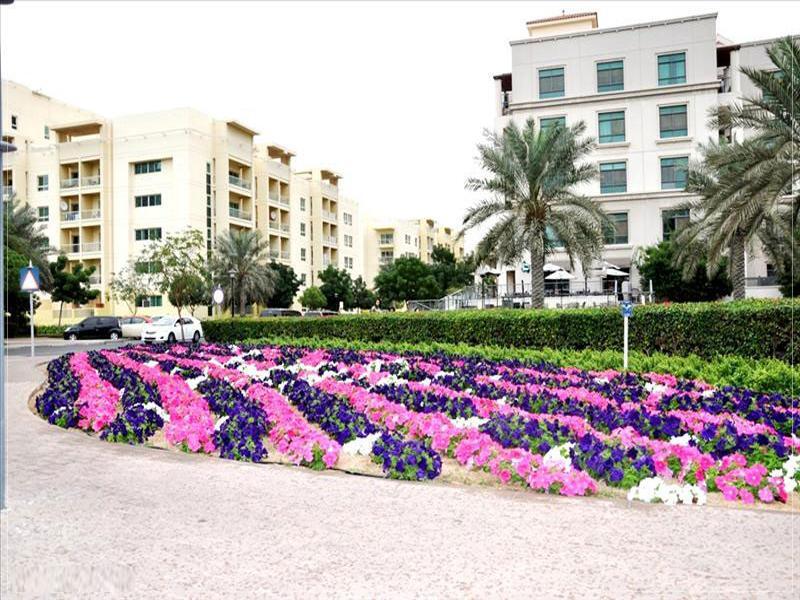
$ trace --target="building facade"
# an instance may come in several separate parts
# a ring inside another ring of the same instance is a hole
[[[511,42],[512,71],[494,77],[497,105],[496,128],[499,132],[511,119],[520,125],[532,118],[540,129],[558,122],[570,126],[582,120],[597,143],[588,160],[597,163],[600,178],[576,191],[592,197],[610,217],[615,227],[608,231],[602,261],[592,265],[578,265],[573,286],[583,288],[588,278],[590,287],[612,289],[614,280],[605,277],[608,263],[628,273],[633,287],[646,289],[649,282],[641,282],[635,266],[640,250],[672,236],[689,218],[688,211],[677,208],[688,196],[685,190],[687,164],[699,158],[699,145],[725,137],[732,140],[745,134],[740,131],[718,131],[709,127],[709,110],[755,92],[738,67],[745,65],[762,68],[770,66],[766,51],[770,41],[734,44],[716,33],[716,13],[599,30],[596,13],[583,13],[528,22],[528,38]],[[778,288],[766,286],[771,270],[758,249],[748,254],[749,295],[774,295]],[[530,280],[524,265],[499,265],[499,280],[504,283]],[[569,263],[564,252],[548,257],[548,261],[568,269]]]
[[[280,146],[256,141],[257,132],[238,121],[216,119],[189,108],[125,116],[111,120],[59,102],[19,84],[3,80],[3,139],[16,145],[17,152],[3,154],[2,188],[4,200],[13,193],[35,207],[55,251],[67,255],[69,268],[78,263],[97,268],[90,283],[101,291],[99,299],[81,308],[64,307],[63,318],[68,322],[92,315],[127,314],[125,305],[115,305],[108,286],[114,275],[139,256],[149,243],[190,227],[203,232],[209,257],[220,232],[258,229],[269,243],[271,260],[294,267],[304,286],[316,283],[317,273],[330,264],[347,269],[354,276],[363,275],[363,243],[357,202],[339,197],[339,175],[324,169],[294,173],[292,166],[294,153]],[[163,314],[172,310],[165,295],[148,292],[136,301],[142,314]],[[35,320],[45,324],[58,317],[58,311],[45,296]]]

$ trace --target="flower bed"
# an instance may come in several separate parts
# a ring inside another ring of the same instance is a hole
[[[223,458],[259,462],[274,458],[317,469],[337,467],[368,472],[379,467],[387,478],[433,480],[449,469],[483,472],[498,483],[565,495],[586,495],[617,487],[633,500],[704,504],[708,493],[719,492],[722,499],[746,503],[786,502],[799,480],[798,399],[731,388],[716,389],[701,381],[680,380],[668,375],[586,371],[549,365],[462,357],[294,347],[205,344],[138,346],[64,356],[49,363],[47,388],[36,401],[36,410],[51,423],[64,427],[78,427],[113,442],[144,443],[161,430],[166,443],[186,451],[218,454]]]

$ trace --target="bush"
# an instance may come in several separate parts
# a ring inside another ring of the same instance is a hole
[[[368,341],[463,343],[469,345],[493,344],[512,348],[569,350],[622,350],[622,319],[617,308],[595,308],[590,309],[536,310],[486,310],[416,313],[367,314],[320,319],[234,319],[205,321],[204,330],[209,340],[226,342],[274,336],[328,338]],[[800,314],[794,316],[793,301],[751,301],[644,306],[636,308],[630,323],[630,348],[644,354],[696,355],[703,358],[728,355],[750,358],[773,358],[790,361],[792,345],[800,332]]]
[[[671,374],[681,378],[699,379],[716,386],[742,387],[762,392],[793,395],[793,378],[800,379],[800,368],[791,366],[785,362],[773,359],[750,359],[734,356],[724,356],[709,360],[694,355],[686,357],[669,356],[662,354],[647,355],[632,351],[629,355],[629,370],[633,372],[651,372]],[[460,356],[474,356],[490,360],[504,360],[515,359],[533,363],[547,362],[559,366],[572,366],[587,370],[622,369],[623,358],[621,352],[609,350],[602,351],[586,350],[533,350],[491,346],[469,346],[464,344],[373,342],[308,338],[294,339],[277,337],[268,339],[244,340],[248,343],[270,344],[333,348],[347,348],[355,350],[372,350],[397,353],[410,352],[425,354],[443,353]]]
[[[38,337],[63,337],[64,332],[68,325],[40,325],[34,327],[35,331],[35,335]]]

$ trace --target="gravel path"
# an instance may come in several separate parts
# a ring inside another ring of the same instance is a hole
[[[158,450],[107,444],[78,432],[59,430],[30,414],[25,400],[44,375],[23,357],[8,359],[9,509],[2,514],[2,597],[128,597],[159,596],[165,598],[272,597],[291,598],[462,597],[759,598],[799,597],[800,589],[800,531],[797,514],[709,507],[632,506],[611,500],[552,498],[529,492],[434,484],[415,484],[273,465],[251,465]]]

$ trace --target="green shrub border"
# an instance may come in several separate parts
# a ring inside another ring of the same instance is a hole
[[[661,354],[647,355],[632,351],[629,355],[629,371],[640,373],[649,372],[671,374],[681,378],[698,379],[715,386],[731,386],[745,388],[760,392],[794,395],[794,382],[800,383],[800,368],[791,366],[785,362],[773,359],[748,359],[736,356],[720,356],[710,361],[695,355],[680,357]],[[545,362],[564,367],[571,366],[587,370],[622,369],[623,358],[621,352],[608,350],[602,351],[587,350],[519,349],[487,345],[481,346],[435,343],[416,344],[389,342],[366,342],[336,339],[271,337],[245,340],[245,343],[299,346],[314,348],[346,348],[354,350],[371,350],[395,353],[412,352],[426,355],[443,353],[454,356],[471,356],[492,360],[504,360],[515,359],[530,363]]]
[[[63,337],[64,332],[68,325],[64,325],[60,326],[56,325],[34,325],[35,335],[38,337]]]
[[[496,309],[417,313],[394,313],[345,315],[329,318],[218,319],[205,321],[202,326],[209,341],[233,342],[251,338],[283,336],[291,338],[331,338],[372,342],[386,341],[416,343],[432,342],[474,345],[493,345],[510,348],[572,350],[621,350],[623,321],[617,308],[538,310]],[[800,331],[800,314],[792,300],[748,300],[737,302],[637,306],[630,322],[630,349],[646,354],[695,355],[705,358],[730,355],[748,358],[774,358],[790,362]]]

